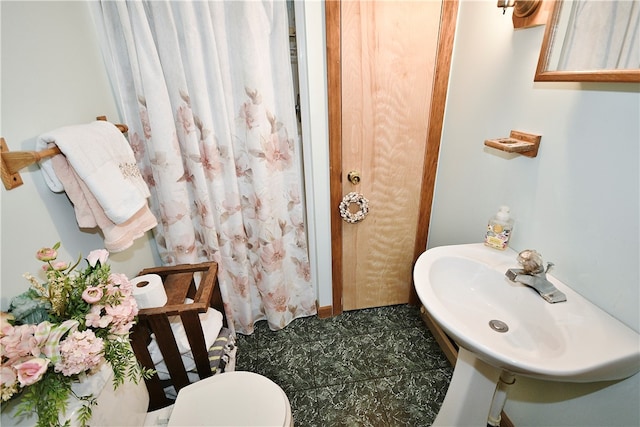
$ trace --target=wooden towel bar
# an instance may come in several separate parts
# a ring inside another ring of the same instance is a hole
[[[22,151],[10,152],[4,138],[0,138],[0,151],[1,175],[3,183],[6,189],[10,190],[23,184],[19,171],[24,168],[30,165],[40,161],[45,158],[54,156],[62,153],[57,146],[40,151]],[[128,127],[123,124],[113,124],[123,133],[128,132]],[[98,116],[95,120],[107,121],[106,116]]]

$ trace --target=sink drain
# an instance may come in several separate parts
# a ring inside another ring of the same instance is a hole
[[[507,332],[509,329],[508,325],[504,322],[499,320],[492,320],[490,321],[489,322],[489,326],[494,330],[498,332],[503,333]]]

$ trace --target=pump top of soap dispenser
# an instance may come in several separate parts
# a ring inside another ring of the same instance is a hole
[[[497,219],[501,221],[507,222],[510,218],[510,208],[507,206],[500,206],[499,210],[496,215]]]

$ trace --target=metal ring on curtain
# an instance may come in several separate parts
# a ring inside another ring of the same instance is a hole
[[[339,207],[340,214],[344,221],[350,223],[358,223],[365,219],[369,211],[369,202],[361,193],[351,192],[345,195]],[[349,206],[355,202],[359,207],[359,210],[355,213],[350,211]]]

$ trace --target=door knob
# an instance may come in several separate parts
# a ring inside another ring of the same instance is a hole
[[[354,185],[355,185],[359,184],[360,180],[360,176],[358,171],[354,170],[352,171],[350,171],[347,176],[348,180]]]

